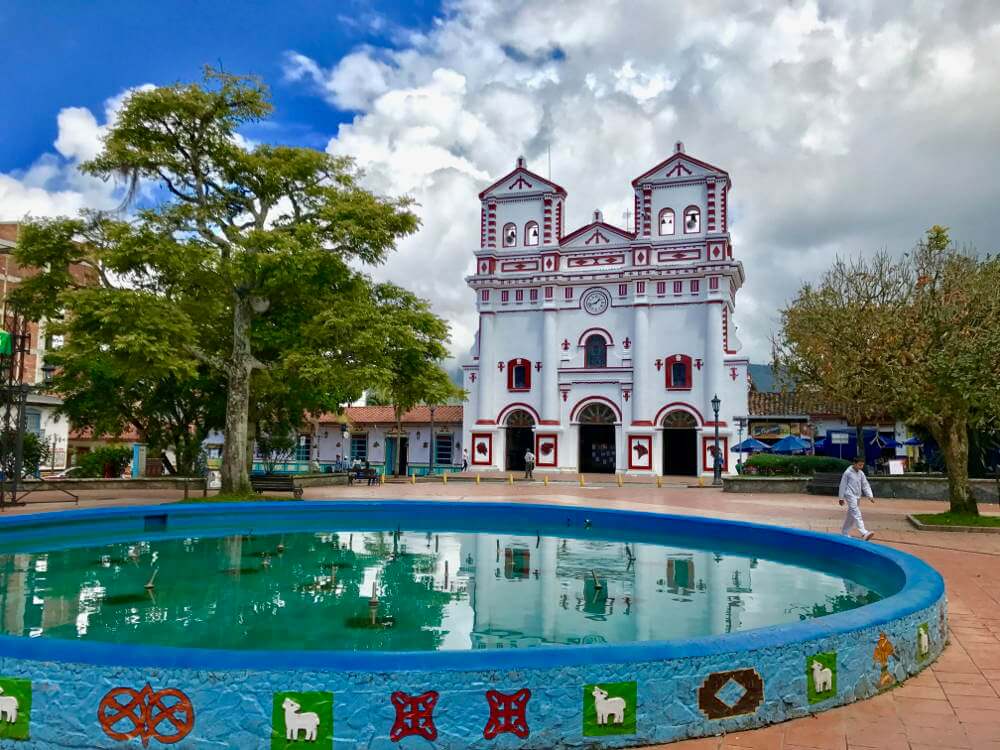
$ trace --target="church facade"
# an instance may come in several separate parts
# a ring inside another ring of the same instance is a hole
[[[680,141],[670,157],[633,180],[635,232],[612,226],[595,210],[591,223],[571,231],[564,230],[567,191],[529,170],[521,157],[512,171],[481,192],[481,235],[474,274],[466,279],[476,296],[480,324],[470,362],[463,366],[464,387],[468,394],[463,417],[463,444],[469,450],[470,470],[522,470],[527,449],[534,451],[538,470],[697,476],[712,470],[711,451],[717,426],[727,473],[732,461],[729,446],[737,442],[736,420],[748,413],[747,360],[741,355],[734,322],[735,298],[745,279],[742,263],[735,258],[728,228],[728,197],[732,182],[725,171],[686,154]],[[716,395],[721,403],[717,421],[711,403]]]

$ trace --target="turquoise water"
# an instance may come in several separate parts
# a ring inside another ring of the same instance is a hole
[[[662,640],[732,632],[801,620],[857,607],[881,598],[876,590],[833,573],[739,554],[658,544],[511,534],[341,531],[324,533],[254,534],[150,540],[34,552],[0,554],[0,604],[4,634],[147,645],[237,649],[372,650],[459,650]]]

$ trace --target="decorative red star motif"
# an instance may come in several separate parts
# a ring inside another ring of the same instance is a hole
[[[407,736],[420,736],[429,741],[434,741],[438,735],[433,718],[433,711],[439,697],[437,691],[429,691],[417,696],[412,696],[397,690],[391,696],[391,700],[396,712],[395,722],[390,732],[390,738],[392,742],[397,742]]]
[[[626,402],[629,400],[630,396],[630,391],[624,389],[623,393],[623,397]]]
[[[631,345],[631,341],[627,336],[623,341],[623,346],[625,349],[629,349]]]
[[[542,367],[542,362],[538,360],[535,364],[535,367],[536,371],[541,371]]]
[[[699,358],[695,360],[695,365],[698,370],[702,369],[703,363],[702,364],[702,359]]]
[[[570,342],[566,339],[565,338],[561,345],[564,351],[568,350],[570,346]]]
[[[662,370],[663,363],[661,359],[657,359],[655,362],[655,365],[658,371]]]
[[[490,710],[490,715],[483,732],[484,739],[490,740],[503,733],[512,733],[522,739],[527,737],[529,733],[526,716],[526,708],[531,696],[531,690],[524,688],[510,695],[493,690],[486,691],[486,697]]]
[[[730,375],[732,380],[734,381],[737,379],[738,375],[738,371],[736,367],[731,367]]]
[[[499,371],[503,371],[505,366],[505,365],[503,361],[499,361],[497,365],[497,367]]]

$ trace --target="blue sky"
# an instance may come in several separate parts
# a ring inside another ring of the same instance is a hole
[[[339,123],[352,117],[314,95],[304,85],[283,81],[282,64],[284,53],[293,49],[328,66],[359,45],[392,46],[402,29],[426,29],[439,7],[436,0],[289,0],[278,2],[230,2],[170,0],[131,3],[120,0],[0,0],[0,68],[4,93],[0,99],[0,172],[27,168],[42,152],[50,151],[57,136],[56,116],[63,107],[85,107],[99,113],[105,100],[130,87],[146,83],[161,84],[199,79],[204,64],[219,65],[230,72],[259,74],[271,87],[276,107],[275,128],[247,134],[259,140],[276,140],[323,148]]]

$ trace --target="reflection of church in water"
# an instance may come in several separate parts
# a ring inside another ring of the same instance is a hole
[[[736,440],[734,418],[747,416],[747,360],[741,355],[734,322],[735,297],[744,280],[743,266],[734,256],[728,227],[730,178],[725,171],[686,154],[680,142],[672,156],[633,180],[635,231],[607,224],[597,210],[589,223],[572,231],[564,230],[567,193],[562,187],[528,170],[522,157],[514,170],[481,192],[481,240],[474,274],[466,279],[476,295],[480,324],[471,362],[464,366],[464,387],[469,394],[464,413],[464,445],[469,447],[472,469],[521,470],[528,447],[535,451],[538,469],[683,475],[712,471],[709,450],[716,425],[710,401],[717,394],[721,402],[718,427],[728,469],[729,445]]]

